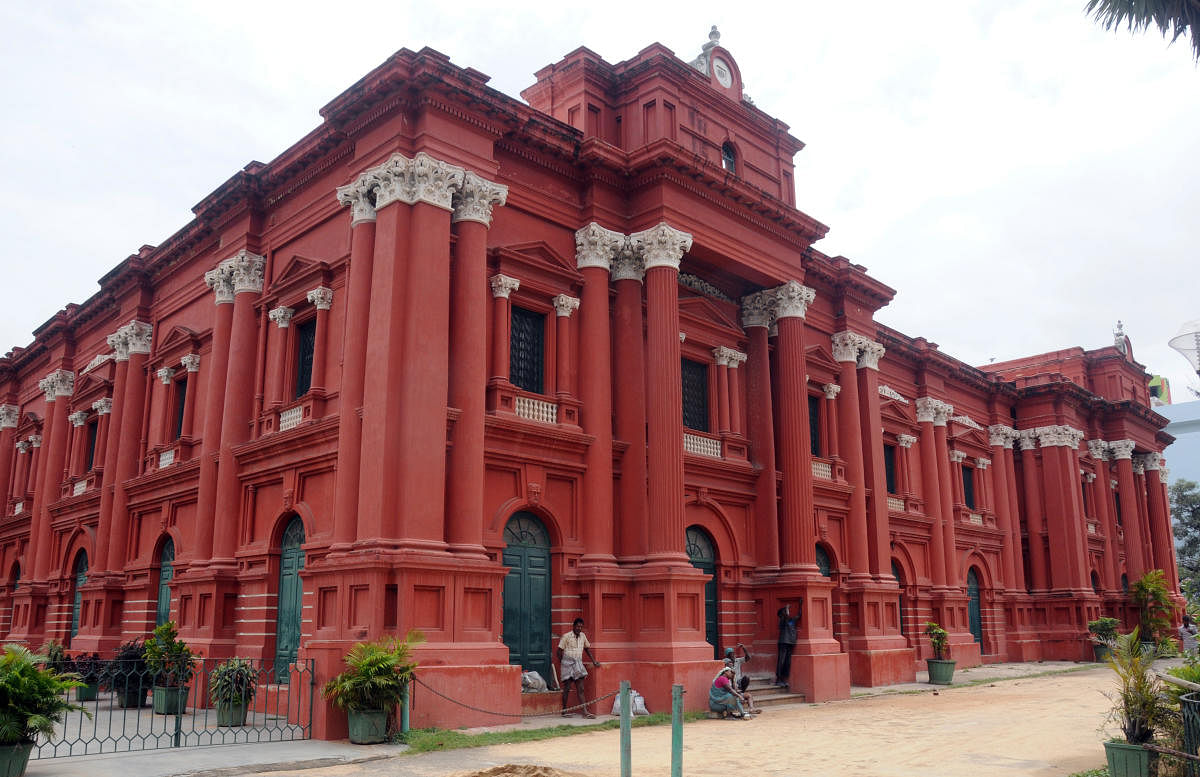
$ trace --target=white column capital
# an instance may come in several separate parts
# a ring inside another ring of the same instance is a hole
[[[886,349],[881,343],[864,338],[857,363],[857,367],[875,370],[878,370],[879,361],[884,356]]]
[[[953,405],[927,396],[916,399],[916,410],[918,422],[926,422],[931,423],[935,426],[945,426],[953,411]]]
[[[1131,459],[1136,444],[1133,440],[1123,439],[1124,440],[1108,441],[1108,447],[1111,455],[1114,460]]]
[[[822,386],[822,388],[824,395],[827,400],[834,400],[839,394],[842,388],[839,384],[833,383],[827,383]]]
[[[234,287],[231,269],[222,263],[215,268],[206,272],[204,276],[205,283],[214,293],[215,305],[230,304],[234,302]]]
[[[0,429],[10,428],[14,428],[18,425],[19,419],[19,406],[8,404],[4,404],[0,406]]]
[[[1038,446],[1038,434],[1036,429],[1025,429],[1018,431],[1018,438],[1021,450],[1035,450]]]
[[[714,360],[717,366],[724,366],[730,368],[735,368],[747,359],[747,355],[726,346],[718,346],[712,350]]]
[[[474,221],[490,228],[494,206],[503,206],[506,202],[508,187],[485,179],[473,172],[466,171],[461,186],[452,196],[452,223],[463,221]]]
[[[281,306],[268,311],[268,318],[273,322],[281,329],[288,328],[290,321],[294,314],[294,309],[286,306]]]
[[[551,302],[556,312],[556,317],[565,317],[569,318],[574,311],[580,306],[580,299],[564,294],[559,294],[552,298]]]
[[[150,354],[153,329],[150,324],[135,320],[120,328],[113,334],[108,336],[107,342],[114,350],[114,360],[119,361],[127,361],[131,354]]]
[[[1139,456],[1133,456],[1131,462],[1133,472],[1137,475],[1144,475],[1145,471],[1144,460]]]
[[[1035,429],[1042,447],[1062,447],[1077,448],[1084,437],[1085,433],[1068,425],[1051,425]]]
[[[54,402],[57,398],[70,396],[74,390],[75,376],[73,372],[59,369],[51,373],[38,382],[39,387],[44,393],[46,402]]]
[[[1091,472],[1082,472],[1083,478],[1085,482],[1089,484],[1093,483],[1096,479],[1096,474]]]
[[[234,256],[224,262],[230,266],[235,294],[244,293],[261,293],[264,281],[265,257],[255,254],[243,249]]]
[[[103,415],[110,414],[112,410],[113,402],[112,398],[103,398],[94,402],[92,406],[98,415]]]
[[[775,300],[775,319],[792,317],[804,318],[809,304],[815,299],[815,290],[794,280],[790,280],[774,290]]]
[[[949,450],[949,458],[952,463],[961,464],[966,458],[966,453],[958,450]]]
[[[621,250],[627,246],[627,239],[623,234],[605,228],[596,223],[592,222],[576,231],[575,236],[577,269],[598,268],[611,271],[613,260]]]
[[[363,222],[374,222],[376,218],[375,200],[380,181],[377,171],[373,169],[365,172],[352,183],[336,189],[336,195],[339,202],[344,206],[348,205],[351,209],[351,227]]]
[[[976,467],[980,470],[986,470],[990,465],[992,463],[990,458],[983,457],[979,457],[975,459]]]
[[[18,454],[25,454],[29,452],[31,448],[31,443],[27,440],[19,440],[15,442],[15,447]]]
[[[511,293],[519,288],[520,280],[501,274],[495,274],[489,280],[490,285],[494,297],[508,299]]]
[[[28,439],[29,445],[33,448],[38,448],[42,447],[43,439],[42,435],[31,435]]]
[[[1159,471],[1162,467],[1159,453],[1150,453],[1142,454],[1137,457],[1142,463],[1145,470],[1152,471]]]
[[[377,197],[377,209],[395,200],[410,204],[425,203],[447,210],[452,210],[454,192],[461,188],[466,173],[463,168],[435,158],[422,151],[410,159],[396,153],[384,166],[389,175],[384,182]]]
[[[644,282],[645,267],[641,256],[636,253],[626,238],[616,253],[611,264],[611,275],[613,281],[634,280],[640,283]]]
[[[82,427],[87,421],[90,414],[86,411],[78,411],[68,415],[68,419],[74,427]]]
[[[987,430],[989,435],[989,444],[994,447],[1002,447],[1008,449],[1013,448],[1013,443],[1017,436],[1016,430],[1011,427],[1000,424],[987,426]]]
[[[629,236],[630,245],[642,256],[646,271],[656,267],[667,267],[677,271],[683,256],[691,248],[693,240],[692,235],[672,227],[665,222],[661,222],[649,229],[634,233]]]
[[[896,439],[901,448],[908,449],[912,447],[916,443],[917,439],[915,436],[906,434],[898,434]]]
[[[835,361],[842,362],[853,362],[857,363],[861,340],[865,339],[862,335],[849,331],[843,331],[831,335],[831,342]]]
[[[199,354],[187,354],[181,358],[181,363],[188,373],[199,372],[200,358]]]
[[[1105,441],[1100,439],[1093,439],[1086,442],[1089,453],[1093,459],[1099,461],[1108,460],[1110,456],[1109,444]]]
[[[774,290],[763,290],[745,296],[741,298],[742,318],[742,324],[743,328],[758,327],[768,327],[773,323],[775,311],[774,298]]]
[[[306,297],[307,301],[315,306],[317,310],[330,310],[333,298],[333,290],[327,287],[321,286],[307,292]]]
[[[170,385],[177,371],[170,367],[164,367],[157,370],[156,374],[158,378],[163,385]]]

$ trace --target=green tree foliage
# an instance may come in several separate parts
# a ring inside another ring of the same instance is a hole
[[[1194,58],[1200,62],[1200,0],[1088,0],[1085,11],[1107,30],[1117,29],[1123,26],[1135,32],[1142,32],[1153,26],[1158,28],[1164,37],[1170,37],[1172,43],[1182,37],[1186,39],[1189,35]]]
[[[1170,635],[1172,607],[1163,570],[1154,569],[1147,572],[1131,585],[1131,599],[1139,611],[1140,629],[1144,640],[1156,642]]]
[[[1200,604],[1200,563],[1200,486],[1196,482],[1184,479],[1179,479],[1169,486],[1169,497],[1175,537],[1178,567],[1181,584],[1190,602]]]

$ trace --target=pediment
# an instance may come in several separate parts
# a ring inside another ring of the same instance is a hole
[[[975,429],[957,422],[952,419],[950,422],[952,434],[951,438],[955,443],[975,446],[984,450],[988,450],[990,446],[989,440],[986,430]]]
[[[182,346],[195,349],[199,347],[200,343],[200,336],[193,330],[185,326],[177,325],[170,329],[166,335],[161,339],[158,345],[158,352],[164,352]]]
[[[97,373],[90,373],[77,378],[75,383],[73,395],[78,397],[81,396],[86,396],[94,392],[106,393],[111,381]]]
[[[281,289],[297,282],[319,278],[326,281],[329,271],[329,265],[326,261],[304,256],[300,254],[294,254],[285,261],[275,276],[271,285],[272,290]]]
[[[882,395],[880,395],[880,415],[885,421],[890,420],[909,429],[914,428],[916,424],[915,409],[911,403],[905,404],[898,400]]]
[[[680,317],[686,316],[727,332],[737,339],[741,339],[745,335],[737,319],[737,307],[731,304],[723,304],[708,297],[697,295],[693,296],[690,292],[685,292],[688,296],[681,296],[678,303]]]
[[[805,348],[805,354],[806,362],[810,370],[815,366],[835,376],[840,372],[840,366],[833,357],[831,351],[822,344],[818,343]]]
[[[513,264],[539,270],[554,276],[567,279],[571,282],[577,282],[583,279],[577,268],[574,256],[566,257],[544,241],[531,241],[505,246],[494,250],[494,254],[498,255],[502,271],[505,266]]]

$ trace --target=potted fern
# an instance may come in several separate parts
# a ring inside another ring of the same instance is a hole
[[[1117,691],[1109,698],[1115,703],[1108,717],[1120,727],[1123,738],[1114,738],[1104,743],[1110,777],[1147,777],[1150,772],[1151,752],[1143,747],[1153,741],[1155,729],[1165,721],[1169,715],[1167,698],[1153,669],[1156,653],[1145,649],[1139,641],[1139,628],[1135,628],[1131,633],[1118,636],[1112,643],[1108,663],[1117,675]]]
[[[118,707],[125,708],[139,708],[146,705],[146,696],[152,686],[145,660],[145,643],[139,639],[120,644],[114,652],[114,660],[109,663],[104,681],[112,690]]]
[[[1102,617],[1088,623],[1087,627],[1092,639],[1095,661],[1105,661],[1110,653],[1110,647],[1118,634],[1119,619],[1110,617]]]
[[[176,625],[172,620],[155,628],[152,636],[145,643],[146,666],[153,680],[153,705],[155,714],[182,714],[185,710],[189,689],[187,685],[194,673],[194,656],[187,644],[178,639]]]
[[[226,659],[216,667],[209,676],[209,690],[210,700],[217,708],[217,725],[225,727],[241,726],[245,724],[249,705],[256,693],[258,682],[258,671],[249,659],[235,658]]]
[[[356,644],[343,659],[348,669],[330,680],[323,688],[324,696],[336,706],[347,711],[350,742],[357,744],[371,744],[385,741],[393,712],[406,693],[408,684],[417,665],[411,658],[412,647],[424,639],[418,632],[410,632],[404,640],[389,636],[378,641]]]
[[[930,684],[951,685],[956,661],[949,659],[949,633],[935,622],[930,621],[925,624],[925,633],[929,638],[934,654],[933,658],[926,659],[929,679]]]
[[[55,734],[55,725],[63,722],[69,711],[82,711],[90,716],[82,707],[68,701],[67,691],[82,684],[72,675],[61,673],[42,656],[36,656],[23,646],[10,644],[4,646],[0,661],[0,773],[8,777],[20,777],[24,775],[30,753],[40,736],[48,741]]]

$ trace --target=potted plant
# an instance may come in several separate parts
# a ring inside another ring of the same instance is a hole
[[[406,692],[408,683],[417,664],[410,660],[412,647],[423,639],[419,633],[411,632],[403,641],[391,636],[375,642],[356,644],[345,657],[346,671],[331,679],[323,688],[324,696],[336,706],[347,711],[350,742],[358,744],[370,744],[386,741],[389,717]]]
[[[36,656],[23,646],[10,644],[4,646],[0,661],[0,773],[8,777],[20,777],[24,775],[30,752],[40,736],[48,740],[54,735],[55,725],[63,722],[69,711],[86,711],[81,707],[68,701],[67,691],[81,684],[71,674],[64,674],[48,664],[43,656]]]
[[[1111,617],[1101,617],[1088,623],[1087,628],[1092,637],[1095,661],[1105,661],[1110,653],[1110,644],[1116,639],[1118,632],[1119,620]]]
[[[70,671],[67,667],[70,663],[67,657],[64,646],[56,640],[51,639],[44,642],[38,652],[40,659],[45,667],[57,670],[61,672]]]
[[[96,653],[79,655],[69,662],[70,669],[77,677],[81,684],[75,691],[77,701],[92,701],[97,698],[100,683],[105,674],[106,666]]]
[[[168,621],[155,629],[152,635],[145,643],[146,665],[153,680],[153,705],[155,714],[182,714],[185,710],[189,689],[187,685],[194,673],[194,655],[186,643],[178,639],[178,633],[174,621]]]
[[[217,709],[217,726],[241,726],[245,724],[249,705],[256,693],[259,673],[250,660],[236,657],[221,662],[209,675],[209,691],[210,699]]]
[[[930,684],[951,685],[956,661],[948,659],[949,651],[949,635],[947,631],[936,623],[931,621],[925,624],[925,633],[929,638],[934,654],[933,658],[926,659],[929,679]]]
[[[1110,777],[1145,777],[1149,774],[1151,752],[1142,747],[1152,741],[1156,727],[1164,721],[1167,715],[1167,698],[1153,669],[1155,652],[1144,650],[1139,641],[1139,628],[1135,628],[1131,633],[1118,636],[1112,643],[1108,663],[1117,675],[1117,691],[1111,698],[1114,704],[1108,718],[1119,725],[1124,739],[1114,738],[1104,743]]]
[[[124,708],[145,706],[146,696],[152,685],[145,659],[145,644],[140,639],[120,644],[114,653],[114,660],[109,663],[104,680],[114,693],[117,706]]]
[[[1168,588],[1163,571],[1156,569],[1147,572],[1132,584],[1130,591],[1131,599],[1139,611],[1139,629],[1145,649],[1154,652],[1155,646],[1160,639],[1170,636],[1171,618],[1173,610]]]

